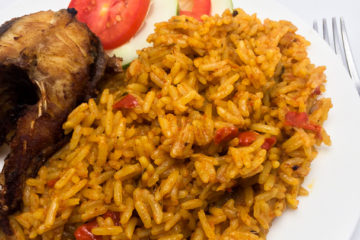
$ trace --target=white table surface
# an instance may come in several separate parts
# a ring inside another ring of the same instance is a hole
[[[359,26],[360,20],[360,0],[276,0],[284,5],[310,25],[312,26],[314,19],[322,20],[320,19],[325,18],[331,19],[331,17],[338,17],[342,16],[344,18],[348,35],[353,53],[354,58],[357,65],[358,72],[360,72],[360,30]],[[360,218],[356,229],[351,240],[360,240]]]
[[[354,57],[357,64],[357,69],[360,70],[360,31],[359,27],[360,19],[360,0],[291,0],[276,0],[284,5],[310,25],[312,25],[314,19],[330,18],[335,16],[338,17],[342,16],[344,18]],[[11,1],[7,0],[0,0],[0,10],[5,9],[20,0],[15,0]],[[360,240],[360,220],[358,225],[351,240]]]

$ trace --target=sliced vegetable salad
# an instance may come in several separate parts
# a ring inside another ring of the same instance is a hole
[[[77,17],[79,21],[86,23],[91,30],[99,37],[104,47],[110,56],[114,55],[123,58],[123,66],[127,66],[131,61],[137,58],[136,50],[144,48],[149,46],[146,40],[149,35],[154,32],[154,24],[158,22],[166,21],[173,16],[180,15],[185,15],[193,17],[201,21],[201,15],[211,15],[220,14],[227,9],[233,9],[232,0],[71,0],[69,7],[77,10]]]

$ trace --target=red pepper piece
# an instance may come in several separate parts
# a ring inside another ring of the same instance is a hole
[[[261,147],[262,148],[266,150],[269,150],[276,142],[276,137],[273,136],[269,138],[266,138],[264,142]]]
[[[238,129],[235,127],[224,127],[217,130],[216,129],[214,140],[215,144],[218,144],[229,141],[234,138],[238,135]]]
[[[53,188],[56,183],[58,180],[58,178],[54,178],[56,179],[49,180],[47,183],[47,185],[49,188]]]
[[[318,87],[320,86],[316,87],[312,93],[312,95],[320,95],[321,93],[320,87]]]
[[[98,226],[96,220],[92,220],[94,221],[89,222],[78,227],[74,233],[76,240],[101,240],[103,239],[102,236],[98,236],[94,235],[91,231],[92,229]],[[101,216],[105,219],[109,217],[111,218],[116,226],[119,226],[120,222],[120,213],[111,211],[107,211],[106,213]]]
[[[310,130],[316,133],[317,137],[321,137],[321,131],[322,127],[321,126],[316,124],[309,123],[303,126],[303,128],[307,130]]]
[[[104,215],[103,213],[103,218],[105,219],[109,217],[111,218],[116,226],[119,226],[120,218],[120,213],[111,211],[107,211]]]
[[[113,105],[113,109],[117,110],[124,109],[130,109],[134,108],[139,105],[139,104],[136,98],[130,94],[127,95],[119,101],[117,102]]]
[[[242,132],[238,135],[239,141],[239,145],[242,146],[248,146],[252,144],[256,139],[258,135],[256,132],[250,131],[244,131],[246,132]]]
[[[285,125],[302,128],[308,130],[310,130],[316,133],[317,137],[320,137],[320,135],[322,127],[319,125],[311,123],[309,123],[309,120],[308,115],[304,112],[299,113],[297,112],[288,112],[285,117]]]
[[[296,127],[300,127],[301,129],[307,122],[308,124],[308,115],[304,112],[291,112],[291,111],[287,113],[285,117],[285,125]]]
[[[103,239],[102,236],[98,236],[94,235],[91,231],[92,229],[98,226],[96,220],[95,220],[88,223],[82,225],[77,228],[74,234],[76,239],[77,240],[101,240]]]

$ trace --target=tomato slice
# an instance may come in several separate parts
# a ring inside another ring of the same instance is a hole
[[[105,49],[113,49],[129,41],[135,34],[141,26],[149,8],[150,0],[71,0],[68,8],[75,8],[77,11],[77,18],[78,20],[87,24],[91,31],[95,33],[100,39]]]
[[[180,10],[180,15],[185,15],[193,17],[199,20],[201,20],[201,16],[204,15],[210,15],[211,7],[211,0],[193,0],[193,6],[191,11]]]
[[[117,102],[113,105],[113,109],[117,110],[124,109],[130,109],[134,108],[139,105],[138,101],[137,100],[135,97],[129,94],[126,95],[126,96],[119,101]]]
[[[193,7],[193,0],[178,0],[178,6],[179,10],[184,11],[191,11]]]

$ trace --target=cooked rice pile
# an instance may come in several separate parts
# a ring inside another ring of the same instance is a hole
[[[97,239],[157,239],[166,240],[189,239],[242,239],[251,240],[264,239],[274,218],[280,216],[287,207],[297,209],[299,195],[306,195],[307,191],[301,187],[304,177],[310,172],[310,164],[317,154],[316,147],[322,143],[330,145],[330,138],[321,127],[331,106],[331,100],[317,97],[324,90],[325,68],[312,65],[307,56],[306,48],[309,44],[303,37],[296,34],[296,28],[290,22],[266,20],[262,23],[255,15],[249,16],[239,9],[233,13],[225,12],[222,17],[203,17],[203,23],[182,15],[156,25],[156,32],[147,39],[154,45],[139,52],[139,59],[134,61],[127,70],[124,84],[113,91],[104,90],[98,101],[91,99],[77,107],[69,116],[64,128],[66,133],[72,132],[71,141],[48,161],[40,170],[37,177],[27,180],[23,198],[23,210],[10,219],[20,239],[74,239],[74,231],[80,225],[92,221],[96,226],[91,229],[92,234],[104,236]],[[128,94],[135,97],[138,106],[114,110],[112,105]],[[244,143],[241,134],[250,131],[255,138],[251,141]],[[302,115],[302,125],[290,121],[292,116],[297,119]]]

